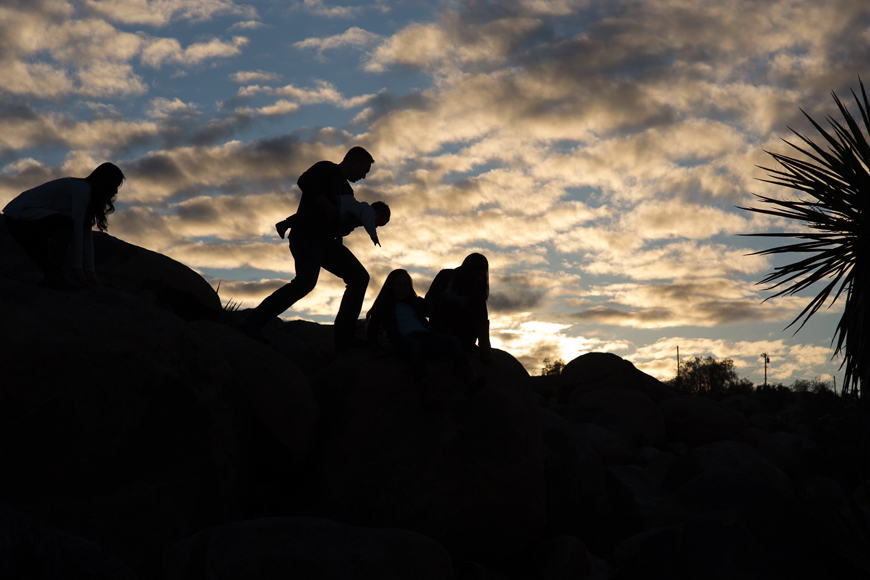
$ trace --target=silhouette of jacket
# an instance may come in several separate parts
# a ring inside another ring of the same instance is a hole
[[[313,165],[298,178],[297,184],[302,192],[293,227],[297,235],[301,234],[310,238],[325,240],[336,237],[336,221],[317,205],[316,198],[322,194],[332,204],[338,206],[338,197],[344,195],[354,196],[353,190],[341,171],[339,165],[329,161],[321,161]]]
[[[394,348],[401,348],[403,343],[403,339],[398,327],[395,304],[391,307],[378,309],[381,311],[372,310],[368,321],[367,332],[367,337],[371,345],[377,348],[381,348],[377,337],[382,327],[385,332],[390,344]],[[418,296],[405,303],[411,306],[418,319],[426,331],[432,331],[432,327],[428,322],[425,316],[425,304],[424,299]]]
[[[14,220],[27,222],[47,217],[53,214],[69,215],[73,222],[73,233],[70,242],[72,264],[89,272],[94,272],[93,241],[91,228],[85,225],[85,216],[91,197],[91,185],[83,179],[68,177],[50,181],[19,194],[4,207],[3,213]]]

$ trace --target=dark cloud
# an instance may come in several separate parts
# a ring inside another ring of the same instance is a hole
[[[780,320],[786,311],[776,308],[762,308],[759,302],[747,301],[736,301],[712,300],[698,303],[695,307],[696,314],[719,325],[734,324],[741,324]]]
[[[253,116],[249,113],[243,112],[237,112],[229,116],[212,120],[204,125],[197,128],[188,141],[195,146],[209,146],[227,140],[252,124],[253,120]]]
[[[541,303],[547,291],[528,288],[518,288],[505,291],[498,291],[492,292],[489,298],[488,303],[490,311],[498,313],[507,313],[533,310]]]
[[[493,284],[495,288],[491,292],[488,302],[489,310],[496,313],[507,313],[527,311],[533,310],[541,304],[547,292],[545,288],[539,288],[531,284],[527,276],[511,274],[497,277]]]
[[[579,321],[610,325],[625,326],[633,323],[652,324],[664,324],[672,322],[676,318],[674,313],[667,309],[659,308],[645,309],[626,311],[604,306],[590,308],[580,312],[569,314],[571,318]]]
[[[182,183],[186,180],[184,173],[170,154],[163,152],[130,161],[124,163],[122,168],[128,180],[133,179],[147,183],[172,184]]]

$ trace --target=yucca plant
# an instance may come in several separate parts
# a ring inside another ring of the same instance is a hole
[[[860,395],[866,407],[868,393],[864,392],[870,380],[870,338],[867,333],[870,329],[870,145],[862,128],[836,94],[831,92],[845,122],[826,117],[832,128],[827,131],[801,110],[825,140],[821,146],[796,131],[791,130],[804,145],[783,141],[804,155],[804,160],[767,151],[783,169],[760,168],[768,172],[769,179],[760,180],[800,192],[792,199],[784,200],[756,195],[767,207],[739,208],[754,212],[796,220],[806,225],[808,230],[793,232],[747,234],[762,237],[793,238],[799,242],[760,251],[755,255],[802,253],[809,255],[777,268],[758,284],[768,284],[770,290],[779,289],[768,299],[795,294],[817,283],[824,282],[819,292],[788,327],[800,322],[796,332],[830,299],[830,306],[843,296],[846,304],[831,343],[836,343],[835,355],[842,354],[845,373],[843,392]],[[852,91],[865,131],[870,131],[870,105],[863,83],[859,79],[861,98]]]

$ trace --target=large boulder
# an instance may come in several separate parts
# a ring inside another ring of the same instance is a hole
[[[568,418],[573,423],[596,423],[608,429],[623,439],[625,443],[631,447],[647,446],[663,442],[665,433],[665,421],[659,408],[644,392],[633,390],[607,387],[583,393],[573,398],[568,413]]]
[[[187,266],[164,255],[129,243],[105,233],[93,232],[95,269],[102,284],[127,292],[138,293],[145,291],[153,293],[159,304],[168,308],[184,320],[219,319],[222,312],[221,301],[216,292],[204,278]]]
[[[455,577],[450,554],[436,542],[424,536],[405,530],[386,528],[362,528],[324,519],[304,517],[276,517],[237,522],[204,530],[170,548],[165,555],[167,580],[202,578],[206,580],[221,580],[283,578],[318,578],[340,580],[351,580],[362,578],[440,580],[451,580]]]
[[[603,465],[592,445],[583,433],[557,414],[549,409],[538,407],[535,414],[537,426],[539,431],[545,470],[548,531],[552,533],[570,529],[584,514],[589,505],[606,492],[605,474]]]
[[[567,402],[582,394],[604,388],[629,389],[639,391],[656,402],[677,397],[676,393],[669,387],[660,381],[636,368],[631,362],[611,353],[587,353],[567,363],[561,373],[559,395],[561,402]]]
[[[663,485],[670,491],[677,489],[702,473],[719,468],[727,468],[737,470],[758,478],[784,498],[794,499],[794,488],[792,483],[784,472],[757,453],[748,444],[732,441],[723,441],[696,447],[687,454],[678,459],[668,472]]]
[[[0,353],[0,466],[0,499],[46,519],[48,523],[103,545],[146,576],[153,572],[157,554],[198,527],[243,516],[255,478],[251,470],[265,460],[299,470],[312,443],[318,408],[305,377],[287,361],[263,345],[213,323],[188,324],[170,312],[123,293],[102,286],[64,293],[0,278],[0,334],[5,338]],[[262,459],[263,450],[272,455]]]
[[[486,387],[471,398],[462,393],[456,370],[446,361],[430,361],[428,387],[437,400],[426,402],[406,362],[391,358],[375,358],[366,353],[339,358],[313,384],[322,404],[325,428],[330,431],[319,455],[319,470],[329,516],[360,525],[390,526],[413,530],[436,539],[459,558],[483,561],[516,557],[538,539],[546,524],[543,464],[527,374],[518,361],[505,352],[495,350],[493,366],[471,361],[476,370],[487,377]]]
[[[668,438],[672,441],[681,441],[692,447],[725,440],[737,441],[741,432],[748,427],[748,422],[743,415],[713,400],[703,397],[684,398],[664,400],[658,403],[665,420]]]
[[[45,524],[38,519],[4,504],[0,503],[0,570],[0,578],[8,579],[51,580],[60,578],[120,580],[136,580],[136,575],[118,557],[96,543]]]

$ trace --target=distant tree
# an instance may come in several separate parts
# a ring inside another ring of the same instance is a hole
[[[682,394],[712,396],[721,395],[731,392],[748,392],[752,390],[752,383],[746,379],[740,379],[734,368],[733,359],[726,359],[719,361],[710,356],[703,359],[697,356],[680,361],[678,376],[667,383]]]
[[[808,380],[800,379],[795,381],[791,388],[792,391],[799,392],[808,392],[816,394],[827,392],[833,392],[833,386],[831,381],[821,381],[817,379]]]
[[[803,146],[785,142],[804,156],[800,159],[768,151],[783,169],[767,169],[770,179],[763,180],[799,193],[790,200],[756,196],[766,207],[741,209],[793,220],[804,226],[792,232],[760,233],[748,235],[796,239],[800,241],[757,252],[761,255],[797,253],[794,262],[778,267],[760,282],[778,291],[769,298],[793,295],[819,282],[824,282],[818,293],[789,326],[801,321],[797,331],[831,298],[831,305],[842,295],[846,304],[832,340],[836,342],[835,355],[842,352],[845,371],[843,390],[861,396],[868,411],[868,395],[864,390],[870,380],[870,291],[870,253],[867,249],[870,238],[870,146],[864,134],[870,130],[870,103],[860,78],[861,98],[852,91],[864,130],[834,93],[833,97],[846,124],[827,117],[832,132],[826,131],[808,115],[804,114],[824,139],[821,145],[792,130]]]
[[[540,376],[556,376],[561,375],[566,363],[561,359],[555,360],[557,361],[551,363],[549,358],[543,359],[544,365]]]

